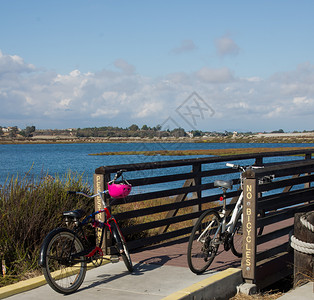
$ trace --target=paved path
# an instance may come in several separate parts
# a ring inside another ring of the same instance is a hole
[[[128,299],[161,299],[183,289],[187,290],[192,285],[200,287],[208,284],[212,278],[224,279],[219,275],[233,268],[240,268],[240,259],[235,257],[231,252],[221,251],[222,247],[213,262],[208,271],[201,275],[196,275],[189,270],[187,263],[187,239],[182,239],[172,242],[168,242],[161,245],[151,246],[130,254],[134,265],[134,271],[131,275],[127,270],[123,262],[105,265],[87,272],[86,278],[80,289],[76,293],[65,297],[69,300],[74,299],[78,300],[97,297],[121,300]],[[52,290],[47,284],[38,288],[6,298],[10,300],[18,299],[24,300],[43,299],[48,300],[57,299],[65,299],[64,295],[59,294]],[[313,299],[311,298],[302,298],[303,294],[303,287],[301,296],[298,289],[292,294],[281,299],[296,299],[289,297],[298,295],[300,299]],[[308,285],[306,289],[309,294],[305,294],[312,296],[312,285]],[[218,285],[222,288],[228,287],[229,283],[223,283],[221,280]],[[213,297],[217,297],[217,291],[215,291]]]
[[[134,271],[131,275],[127,270],[123,262],[105,265],[87,272],[86,278],[81,287],[76,293],[66,296],[67,299],[82,299],[98,297],[120,300],[127,299],[162,299],[167,296],[209,278],[213,275],[222,270],[226,270],[230,267],[235,267],[240,265],[240,260],[236,258],[229,252],[222,252],[216,257],[211,269],[201,275],[196,275],[189,270],[187,263],[186,250],[187,252],[187,239],[183,239],[179,241],[165,243],[162,247],[158,246],[152,246],[140,251],[130,254],[134,265]],[[11,300],[15,299],[24,300],[43,299],[48,300],[57,299],[64,299],[65,296],[57,293],[47,285],[40,287],[27,292],[22,293],[6,298]]]
[[[52,300],[65,299],[69,300],[73,299],[77,300],[94,299],[113,299],[117,300],[132,299],[161,299],[169,295],[195,283],[209,276],[210,274],[199,276],[194,275],[186,268],[170,266],[163,266],[151,264],[135,264],[135,270],[131,275],[126,269],[125,264],[121,261],[118,263],[105,265],[88,271],[85,279],[80,289],[73,294],[65,296],[57,293],[47,285],[7,298],[9,300],[34,300],[39,299]]]

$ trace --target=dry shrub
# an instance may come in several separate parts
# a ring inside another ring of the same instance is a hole
[[[252,295],[248,295],[240,293],[231,298],[230,300],[274,300],[282,296],[283,294],[280,292],[273,293],[269,292],[265,293],[263,293]]]
[[[4,260],[6,267],[6,277],[0,276],[0,286],[20,280],[29,277],[31,273],[38,269],[38,255],[43,240],[50,231],[61,224],[63,211],[81,208],[90,211],[93,209],[93,203],[86,198],[76,197],[70,197],[66,194],[68,190],[82,190],[89,191],[87,184],[83,182],[82,176],[72,173],[68,173],[61,178],[59,177],[43,176],[39,179],[26,177],[21,178],[17,176],[8,179],[0,189],[0,261]]]

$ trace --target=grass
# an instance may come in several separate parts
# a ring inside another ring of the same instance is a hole
[[[256,153],[273,151],[294,150],[302,150],[302,147],[289,147],[281,148],[283,147],[269,148],[264,147],[260,148],[239,148],[217,149],[205,149],[183,150],[168,150],[146,151],[128,151],[108,152],[104,152],[93,154],[88,155],[138,155],[153,156],[157,155],[166,156],[176,156],[199,155],[230,155],[243,154]],[[314,147],[306,147],[306,149],[313,149]]]
[[[279,292],[271,293],[273,292],[267,292],[265,293],[260,293],[253,295],[246,295],[241,293],[237,294],[229,300],[273,300],[277,299],[283,295],[283,293]]]
[[[41,178],[18,177],[8,178],[0,190],[0,260],[7,270],[5,276],[0,276],[0,287],[9,284],[38,275],[40,271],[37,263],[40,247],[46,235],[54,228],[58,227],[62,222],[62,212],[68,210],[79,208],[89,211],[93,211],[93,201],[89,201],[80,197],[68,197],[67,190],[84,190],[88,192],[87,184],[83,182],[82,177],[73,173],[69,173],[61,177],[42,176]]]

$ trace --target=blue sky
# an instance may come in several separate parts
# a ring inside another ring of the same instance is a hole
[[[313,130],[314,98],[314,17],[314,1],[175,1],[112,1],[100,0],[34,1],[0,0],[0,126],[16,125],[23,128],[32,124],[39,128],[66,128],[70,127],[113,126],[127,127],[133,124],[154,126],[158,124],[184,127],[185,129],[254,131],[283,129],[288,130]],[[196,104],[203,104],[204,114],[196,108]]]

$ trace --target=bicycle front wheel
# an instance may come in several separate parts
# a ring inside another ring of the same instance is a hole
[[[126,242],[117,223],[116,222],[112,222],[111,225],[111,229],[114,237],[116,241],[116,246],[117,250],[121,255],[124,262],[129,272],[132,272],[133,270],[133,265],[131,259]]]
[[[238,257],[242,257],[243,247],[243,234],[242,217],[242,213],[240,213],[236,220],[234,229],[233,230],[231,237],[231,250],[234,255]]]
[[[49,234],[44,241],[41,252],[43,256],[43,263],[42,267],[43,273],[48,284],[56,291],[63,294],[69,294],[74,292],[81,286],[86,274],[86,262],[84,256],[79,254],[83,252],[84,248],[81,242],[75,234],[71,230],[64,228],[58,228]]]
[[[187,255],[188,263],[190,270],[196,274],[200,274],[204,272],[209,266],[212,262],[217,252],[219,246],[220,230],[221,232],[220,220],[219,216],[217,212],[213,210],[209,210],[202,214],[194,226],[191,235],[189,239]]]

